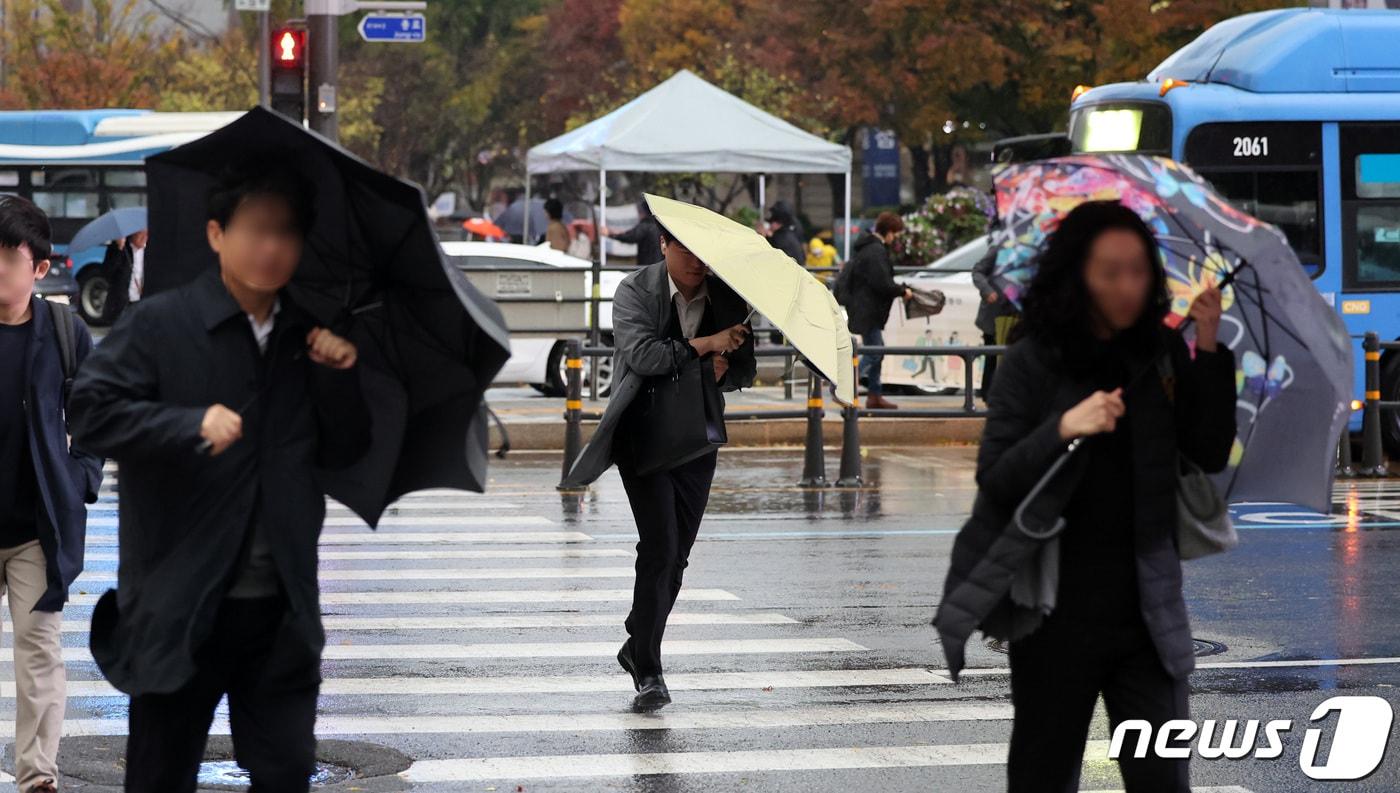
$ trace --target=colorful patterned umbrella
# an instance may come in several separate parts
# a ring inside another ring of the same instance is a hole
[[[1070,210],[1086,200],[1117,200],[1136,211],[1156,234],[1173,299],[1167,325],[1182,327],[1193,298],[1205,287],[1239,271],[1223,292],[1224,313],[1219,338],[1234,351],[1237,366],[1238,432],[1229,467],[1216,482],[1229,501],[1273,501],[1303,504],[1321,512],[1329,512],[1335,448],[1347,420],[1353,371],[1351,345],[1341,319],[1315,289],[1281,231],[1233,207],[1188,167],[1164,158],[1141,155],[1081,155],[1009,166],[995,177],[1000,226],[990,242],[997,255],[992,281],[1017,304],[1032,276],[1041,244]]]

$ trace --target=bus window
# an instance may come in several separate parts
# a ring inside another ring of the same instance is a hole
[[[1341,126],[1340,133],[1344,257],[1346,278],[1343,286],[1355,289],[1400,290],[1400,124],[1352,124]]]
[[[1220,193],[1244,211],[1278,227],[1284,233],[1310,278],[1317,278],[1324,269],[1321,206],[1321,129],[1318,123],[1279,122],[1204,123],[1191,131],[1184,146],[1184,160]]]
[[[1163,103],[1109,103],[1086,106],[1072,110],[1069,126],[1069,134],[1072,150],[1077,153],[1136,152],[1169,154],[1171,139],[1171,117],[1169,109]]]
[[[18,171],[12,170],[0,170],[0,188],[15,188],[19,186],[20,182],[20,175]]]
[[[144,170],[138,169],[106,169],[103,173],[103,182],[105,186],[113,188],[144,188],[146,184],[146,176]]]
[[[63,192],[43,190],[36,190],[33,195],[33,202],[52,218],[94,218],[100,215],[97,192]]]

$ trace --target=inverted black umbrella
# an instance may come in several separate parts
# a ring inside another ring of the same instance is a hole
[[[482,395],[509,356],[508,332],[497,305],[477,291],[443,254],[431,226],[422,188],[381,172],[330,141],[262,108],[254,108],[236,121],[204,137],[148,159],[150,245],[147,254],[147,290],[156,291],[181,285],[217,263],[206,239],[206,195],[214,177],[231,163],[260,157],[298,170],[316,187],[315,220],[290,289],[294,299],[322,323],[356,343],[365,396],[374,416],[373,447],[359,465],[327,476],[328,492],[374,526],[387,505],[406,493],[435,486],[483,491],[487,464],[487,415]]]

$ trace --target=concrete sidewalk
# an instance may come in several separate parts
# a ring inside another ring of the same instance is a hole
[[[564,433],[564,399],[545,397],[529,387],[494,387],[486,393],[487,402],[506,426],[512,448],[537,450],[562,449]],[[983,418],[904,418],[862,417],[859,422],[862,446],[929,445],[975,443],[981,433]],[[729,446],[802,446],[806,440],[806,420],[802,418],[777,418],[769,420],[737,420],[728,422]],[[796,388],[792,399],[785,399],[782,387],[759,387],[725,395],[728,411],[781,413],[806,409],[805,391]],[[934,409],[960,409],[964,396],[890,396],[901,408]],[[827,395],[824,401],[823,443],[827,446],[840,447],[842,435],[841,406]],[[584,399],[584,414],[601,414],[607,405],[607,399],[592,400]],[[584,419],[583,429],[585,441],[590,437],[597,420]],[[500,445],[500,434],[493,424],[490,440],[493,448]],[[978,410],[985,407],[979,398]]]

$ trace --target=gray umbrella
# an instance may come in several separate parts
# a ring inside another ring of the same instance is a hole
[[[105,244],[113,240],[127,237],[148,227],[146,207],[127,207],[110,211],[98,217],[82,227],[74,236],[69,244],[68,250],[74,252]]]
[[[507,234],[514,236],[522,236],[524,231],[524,219],[525,205],[524,198],[516,200],[492,220]],[[531,236],[537,239],[544,234],[548,222],[548,218],[544,208],[545,201],[541,198],[532,198],[530,202],[530,224]]]

